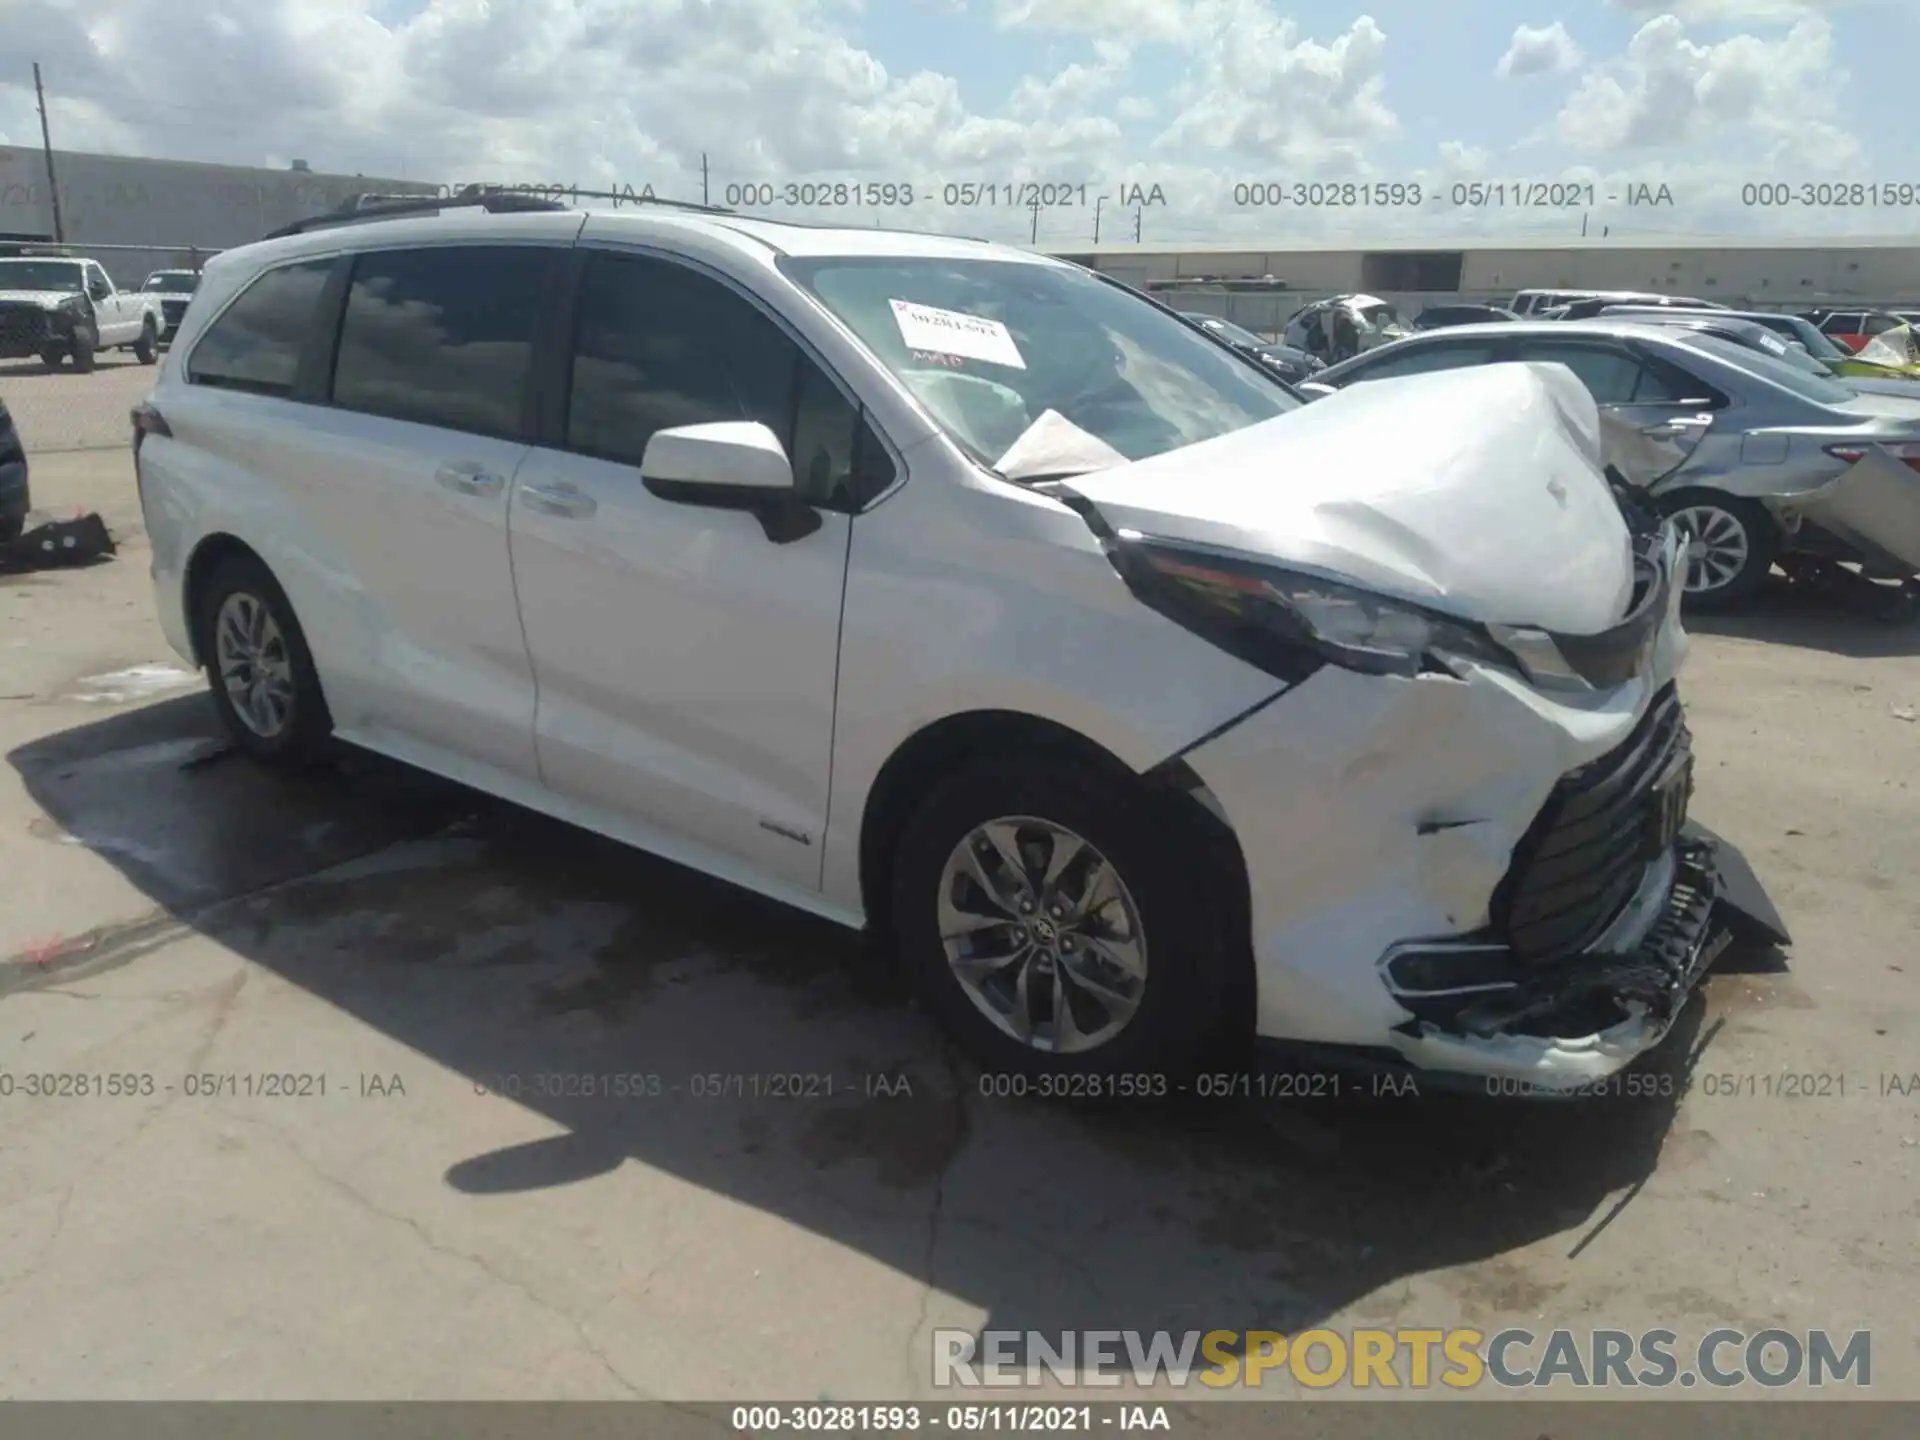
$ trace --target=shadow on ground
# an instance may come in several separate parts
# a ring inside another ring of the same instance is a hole
[[[1875,607],[1889,605],[1889,592],[1879,586],[1870,592],[1858,587],[1836,591],[1792,584],[1776,574],[1755,598],[1734,612],[1723,614],[1688,612],[1684,623],[1689,631],[1825,652],[1853,658],[1879,658],[1920,654],[1920,625],[1909,608],[1889,618],[1872,613]]]
[[[1469,1317],[1541,1311],[1560,1285],[1499,1256],[1545,1237],[1612,1275],[1628,1263],[1598,1230],[1654,1168],[1673,1115],[1668,1099],[1539,1106],[1464,1098],[1363,1097],[1127,1103],[1087,1110],[987,1096],[891,983],[884,961],[848,934],[643,855],[408,770],[357,754],[306,781],[279,780],[217,746],[203,695],[119,714],[19,748],[10,757],[44,814],[45,838],[79,840],[113,863],[158,903],[154,917],[57,948],[48,964],[0,963],[0,990],[73,985],[198,930],[446,1067],[518,1098],[565,1128],[562,1137],[467,1159],[438,1179],[467,1194],[532,1191],[639,1162],[821,1234],[985,1308],[993,1325],[1023,1329],[1299,1328],[1379,1291],[1357,1314],[1392,1319],[1405,1299],[1394,1283],[1416,1273],[1493,1260],[1443,1280]],[[693,1098],[695,1076],[833,1075],[832,1096]],[[536,1076],[659,1075],[659,1096],[538,1095]],[[1680,1067],[1701,1030],[1697,1001],[1658,1063]],[[867,1096],[863,1076],[910,1083],[911,1095]]]

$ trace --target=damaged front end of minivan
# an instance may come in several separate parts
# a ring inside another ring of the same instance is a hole
[[[1138,466],[1076,481],[1077,500],[1120,574],[1144,604],[1273,675],[1286,686],[1266,704],[1178,757],[1205,801],[1233,830],[1248,872],[1258,1040],[1277,1050],[1455,1082],[1515,1081],[1530,1094],[1577,1094],[1659,1045],[1712,961],[1734,937],[1787,944],[1785,927],[1736,848],[1691,818],[1693,747],[1675,681],[1687,644],[1679,613],[1687,561],[1684,542],[1615,472],[1602,481],[1605,450],[1591,402],[1529,366],[1500,377],[1424,377],[1390,397],[1395,409],[1503,417],[1461,435],[1446,468],[1379,465],[1370,485],[1349,471],[1319,489],[1304,479],[1229,547],[1228,517],[1251,514],[1197,480],[1257,457],[1257,436],[1197,457],[1178,507],[1149,513],[1155,471]],[[1355,420],[1332,412],[1386,385],[1349,390],[1280,423],[1303,423],[1288,457],[1311,466],[1317,433],[1334,439]]]

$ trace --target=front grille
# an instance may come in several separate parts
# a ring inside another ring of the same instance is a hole
[[[1522,960],[1545,961],[1575,953],[1596,940],[1634,894],[1655,846],[1668,842],[1685,817],[1691,740],[1675,688],[1664,687],[1630,737],[1612,752],[1562,778],[1516,850],[1512,865],[1495,896],[1492,919]],[[1672,778],[1683,788],[1663,802],[1662,785]]]
[[[11,347],[38,347],[49,335],[48,313],[43,306],[12,302],[0,304],[0,345]]]
[[[182,300],[165,300],[161,304],[164,320],[168,327],[177,327],[181,320],[187,307],[187,302]]]

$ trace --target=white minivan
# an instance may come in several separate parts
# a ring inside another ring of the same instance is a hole
[[[133,435],[160,617],[173,647],[210,674],[214,704],[240,747],[270,763],[309,763],[337,739],[415,764],[888,939],[941,1019],[979,1062],[1099,1093],[1167,1093],[1253,1037],[1299,1057],[1559,1093],[1593,1085],[1656,1044],[1729,933],[1786,937],[1736,851],[1687,819],[1691,747],[1673,677],[1683,653],[1675,535],[1640,523],[1603,476],[1596,406],[1563,367],[1506,365],[1358,387],[1312,405],[1154,301],[1069,263],[986,243],[880,230],[787,225],[665,204],[609,213],[478,196],[314,222],[213,259]]]

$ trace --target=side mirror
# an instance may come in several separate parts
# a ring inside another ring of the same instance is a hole
[[[1301,382],[1295,387],[1303,397],[1310,401],[1337,393],[1338,388],[1318,381],[1306,380]]]
[[[640,468],[642,482],[653,495],[675,503],[750,512],[758,518],[768,539],[784,545],[820,529],[820,515],[798,495],[791,460],[775,433],[761,422],[729,421],[673,427],[656,432],[648,441]]]

